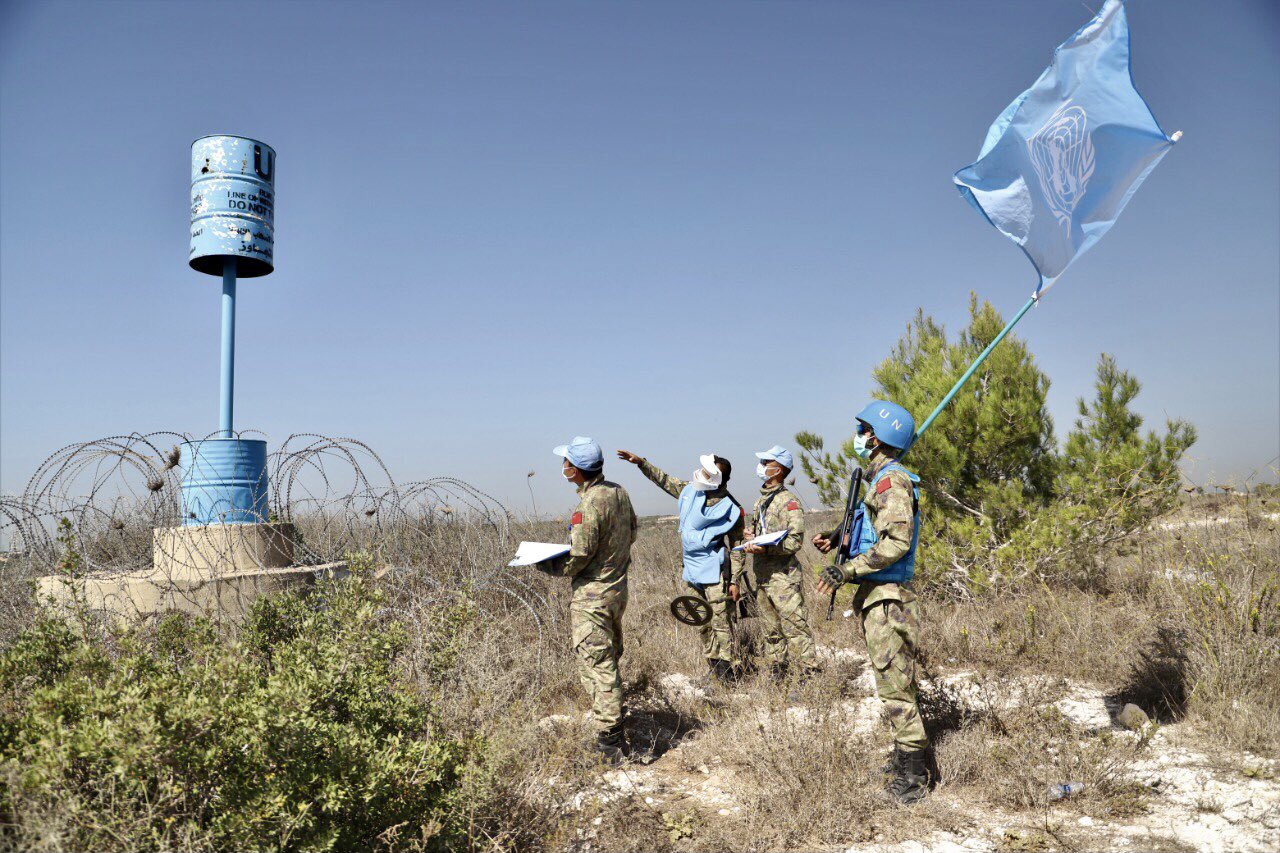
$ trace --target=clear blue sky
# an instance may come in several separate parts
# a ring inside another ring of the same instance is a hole
[[[277,442],[294,430],[357,436],[379,450],[400,480],[455,474],[526,509],[529,469],[542,511],[561,511],[573,501],[549,448],[581,432],[640,453],[686,477],[700,452],[718,451],[738,463],[737,493],[754,491],[751,453],[807,429],[842,437],[871,386],[869,376],[919,305],[955,331],[973,289],[1010,315],[1036,284],[1025,258],[959,198],[950,175],[974,159],[990,121],[1046,66],[1054,48],[1092,15],[1079,0],[1008,2],[117,3],[5,3],[0,14],[0,489],[16,492],[45,454],[71,441],[138,430],[210,431],[216,428],[219,281],[187,269],[189,142],[206,133],[236,133],[266,140],[278,150],[277,272],[241,285],[236,426],[264,430]],[[1151,425],[1182,416],[1201,429],[1189,471],[1198,480],[1243,476],[1280,454],[1280,8],[1273,2],[1130,2],[1135,80],[1165,129],[1186,132],[1108,235],[1019,327],[1052,382],[1051,406],[1062,436],[1104,350],[1145,382],[1139,406]],[[646,513],[674,505],[630,468],[611,468]]]

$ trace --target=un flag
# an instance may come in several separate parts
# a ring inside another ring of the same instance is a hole
[[[1057,49],[1052,62],[1035,83],[1011,103],[991,125],[977,161],[953,176],[959,190],[996,228],[1021,246],[1041,275],[1039,291],[1053,283],[1076,257],[1084,253],[1110,229],[1137,188],[1181,135],[1167,136],[1132,83],[1128,26],[1122,0],[1108,0],[1098,15]]]

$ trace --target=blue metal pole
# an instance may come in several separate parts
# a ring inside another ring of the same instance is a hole
[[[236,263],[235,257],[225,257],[223,268],[220,379],[219,416],[219,431],[221,437],[228,438],[233,436],[234,347],[235,329]]]
[[[923,434],[953,399],[996,347],[1037,301],[1038,293],[1032,296],[1016,315],[1012,318],[995,338],[991,341],[943,399],[916,432],[913,442]]]

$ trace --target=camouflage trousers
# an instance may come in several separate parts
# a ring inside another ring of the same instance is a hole
[[[756,572],[756,598],[763,628],[764,658],[770,664],[789,662],[805,670],[816,669],[818,665],[815,646],[805,604],[802,572],[798,565]]]
[[[861,625],[875,677],[877,693],[884,706],[884,714],[897,746],[906,751],[922,750],[930,744],[918,708],[916,674],[916,653],[919,630],[918,605],[914,599],[905,603],[894,600],[880,600],[861,611]]]
[[[730,623],[730,608],[735,606],[725,590],[724,583],[718,583],[705,585],[689,583],[688,586],[710,606],[712,616],[709,622],[699,627],[703,653],[708,660],[720,660],[732,664],[737,662]]]
[[[627,602],[627,585],[625,577],[612,582],[586,581],[574,586],[570,608],[573,651],[576,657],[579,679],[591,702],[593,723],[601,731],[611,728],[622,721],[622,685],[618,662],[623,652],[622,618]]]

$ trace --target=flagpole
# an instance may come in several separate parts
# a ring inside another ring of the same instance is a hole
[[[919,428],[912,439],[913,443],[924,433],[958,393],[996,347],[1038,300],[1040,291],[1037,291],[986,347]]]

